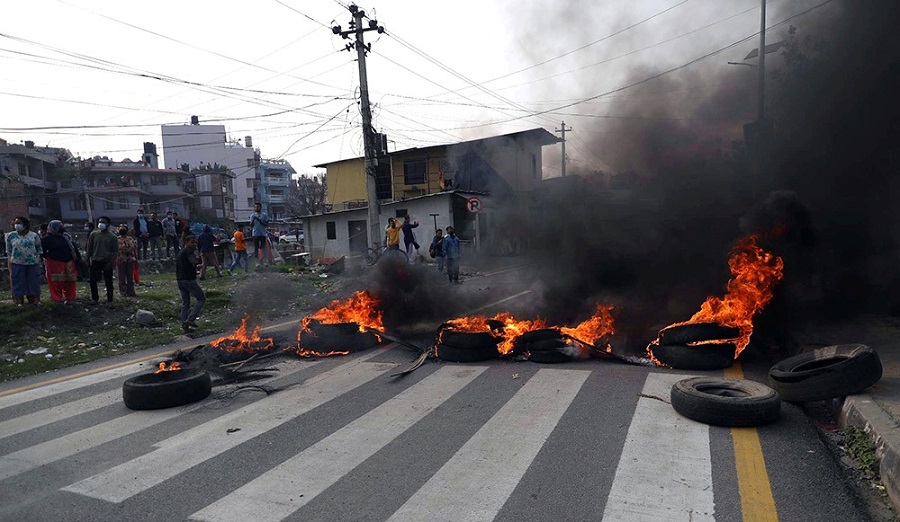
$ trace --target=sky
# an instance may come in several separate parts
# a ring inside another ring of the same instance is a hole
[[[337,23],[347,30],[351,16],[344,0],[179,0],[139,3],[110,0],[31,0],[5,3],[0,21],[0,137],[14,144],[30,139],[40,146],[62,147],[83,158],[139,159],[146,140],[162,149],[160,125],[188,123],[193,114],[203,123],[225,125],[230,140],[252,136],[264,159],[287,159],[299,174],[319,172],[312,165],[363,155],[357,53],[343,50],[346,42],[330,30]],[[724,85],[754,86],[756,75],[754,68],[732,66],[758,45],[759,0],[655,0],[631,1],[457,0],[453,2],[394,0],[367,0],[357,5],[386,29],[384,34],[364,33],[371,50],[366,61],[374,128],[388,136],[390,151],[462,141],[540,127],[552,133],[567,125],[567,169],[619,171],[633,167],[609,134],[633,120],[640,123],[640,108],[653,104],[671,121],[693,121],[698,107]],[[836,9],[828,0],[775,0],[768,2],[769,43],[804,17],[806,11]],[[734,138],[755,114],[755,98],[748,89],[745,106],[715,116],[716,131]],[[544,178],[561,175],[559,146],[544,148]]]

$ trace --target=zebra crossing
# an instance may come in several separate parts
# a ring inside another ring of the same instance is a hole
[[[0,397],[0,519],[37,520],[139,520],[182,519],[212,521],[349,520],[431,521],[440,520],[717,520],[717,513],[740,512],[733,486],[716,486],[711,446],[728,439],[728,433],[680,417],[662,400],[681,375],[625,366],[569,365],[429,364],[402,380],[390,377],[409,356],[388,346],[349,357],[279,363],[279,373],[261,382],[280,389],[268,396],[244,394],[224,404],[215,397],[179,409],[132,412],[121,405],[121,381],[148,368],[133,365]]]

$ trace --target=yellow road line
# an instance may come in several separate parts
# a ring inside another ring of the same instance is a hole
[[[777,521],[778,517],[759,437],[756,428],[731,428],[735,457],[735,462],[743,517],[743,521]],[[725,378],[743,378],[743,373],[740,365],[737,361],[731,368],[725,370]]]

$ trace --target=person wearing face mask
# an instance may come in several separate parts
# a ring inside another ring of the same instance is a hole
[[[109,229],[110,219],[102,215],[98,220],[98,228],[90,234],[88,239],[87,256],[90,269],[90,278],[89,282],[91,291],[92,303],[96,305],[99,301],[98,282],[102,276],[106,285],[107,302],[113,302],[113,289],[112,274],[118,252],[118,239]]]
[[[14,230],[5,236],[5,245],[9,258],[9,266],[11,287],[14,302],[19,306],[23,305],[26,298],[28,302],[36,305],[40,305],[40,257],[43,251],[40,236],[30,229],[30,221],[25,217],[15,217],[13,222]]]
[[[150,240],[148,220],[144,217],[143,210],[139,209],[137,211],[137,215],[133,222],[133,228],[137,241],[138,259],[146,259]]]
[[[135,241],[129,234],[128,229],[123,226],[118,231],[118,250],[116,261],[117,277],[120,295],[130,297],[136,297],[135,288],[134,269],[137,262],[137,253]]]

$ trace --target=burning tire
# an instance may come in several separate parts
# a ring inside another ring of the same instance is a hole
[[[729,367],[734,363],[736,346],[732,343],[717,343],[715,344],[704,344],[691,346],[683,345],[654,345],[651,349],[653,356],[661,362],[675,369],[696,370],[717,370]]]
[[[695,377],[678,381],[671,389],[670,396],[671,404],[675,411],[686,417],[703,423],[720,426],[756,426],[771,423],[780,416],[780,399],[775,390],[757,382],[741,379],[730,379],[711,377]]]
[[[682,345],[701,341],[722,340],[734,339],[740,336],[740,330],[736,327],[728,327],[713,323],[695,323],[668,327],[661,330],[658,335],[660,345]]]
[[[882,377],[882,364],[876,352],[866,345],[858,344],[846,344],[826,347],[785,359],[775,364],[769,371],[769,383],[784,400],[792,402],[808,402],[841,397],[859,392],[876,383]]]
[[[311,321],[308,326],[308,330],[301,331],[300,337],[301,347],[307,349],[319,352],[342,351],[357,352],[375,347],[379,341],[377,335],[372,332],[360,332],[358,323],[353,322],[345,323],[333,323],[327,324],[316,321]]]
[[[147,410],[160,409],[180,406],[199,401],[209,396],[211,392],[211,377],[205,370],[195,369],[186,369],[141,375],[129,379],[124,382],[122,391],[124,404],[132,410]]]
[[[529,331],[524,333],[515,338],[514,343],[514,347],[518,348],[537,341],[556,340],[560,340],[562,335],[559,329],[553,328],[545,328]]]
[[[528,354],[528,360],[537,363],[560,363],[573,361],[574,359],[571,355],[561,351],[567,346],[566,342],[560,339],[545,339],[532,342],[522,347]]]
[[[473,332],[461,331],[450,329],[443,329],[439,335],[439,340],[441,344],[464,349],[489,349],[496,352],[500,339],[487,332]]]
[[[497,358],[499,355],[495,347],[465,348],[443,344],[437,345],[437,351],[436,355],[439,359],[452,362],[477,362],[489,360]]]

